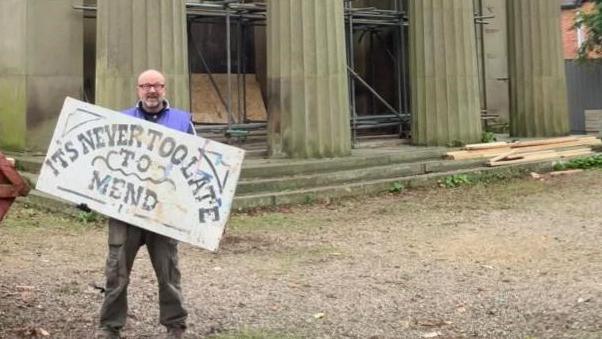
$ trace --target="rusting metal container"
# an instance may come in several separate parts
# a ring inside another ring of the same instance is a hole
[[[0,152],[0,223],[17,196],[26,196],[30,190],[29,186],[16,169],[13,161]]]

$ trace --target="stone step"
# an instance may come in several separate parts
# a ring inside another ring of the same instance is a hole
[[[438,180],[449,175],[478,172],[503,171],[509,168],[527,168],[532,170],[551,169],[554,160],[541,161],[534,164],[524,164],[494,168],[482,168],[485,159],[459,161],[443,160],[442,155],[450,149],[434,147],[417,147],[401,145],[395,147],[376,149],[355,149],[351,156],[343,158],[306,160],[245,158],[239,183],[233,205],[238,209],[285,204],[307,203],[317,200],[325,200],[333,198],[376,193],[390,190],[395,185],[413,186]],[[17,167],[30,182],[35,184],[40,166],[43,160],[43,155],[30,155],[16,154],[12,157],[17,158]],[[28,199],[43,207],[56,206],[69,206],[73,205],[34,190]]]
[[[431,148],[411,148],[405,149],[393,148],[386,150],[373,151],[369,150],[358,150],[357,155],[341,158],[300,160],[282,159],[263,159],[258,156],[265,156],[266,150],[260,148],[247,151],[247,156],[244,161],[240,176],[241,180],[249,178],[270,178],[331,172],[361,168],[382,166],[400,163],[440,159],[448,149],[444,148],[433,147]],[[39,173],[44,157],[43,155],[32,155],[14,154],[10,156],[15,158],[17,168],[21,171],[32,173]]]
[[[302,204],[339,198],[357,196],[357,197],[379,193],[388,192],[398,185],[405,188],[410,188],[434,185],[438,183],[448,176],[464,174],[492,174],[499,173],[500,175],[514,171],[518,174],[535,171],[540,172],[547,172],[552,170],[556,160],[535,161],[536,162],[494,167],[475,167],[424,174],[364,181],[347,184],[333,185],[289,191],[241,195],[236,195],[233,205],[234,210],[244,210],[253,208],[294,204]]]
[[[375,154],[367,152],[349,157],[328,159],[322,159],[300,160],[292,161],[288,159],[276,159],[246,160],[241,171],[241,180],[246,179],[270,178],[323,173],[341,171],[361,168],[376,167],[402,163],[440,159],[449,149],[432,147],[423,149],[413,149],[410,151],[406,151],[398,149],[392,149],[389,151],[381,151]]]
[[[391,191],[395,187],[403,187],[408,188],[434,185],[442,181],[445,177],[462,174],[494,174],[505,175],[509,173],[521,174],[533,171],[540,172],[551,171],[557,160],[545,160],[528,163],[496,167],[473,167],[474,163],[460,162],[456,165],[473,166],[456,169],[452,167],[442,168],[439,172],[371,180],[349,183],[315,187],[286,191],[265,192],[253,194],[236,194],[233,203],[233,209],[238,211],[260,207],[270,207],[280,205],[312,203],[319,201],[326,201],[338,198],[368,195]],[[79,213],[72,203],[61,200],[33,189],[28,197],[20,199],[39,207],[74,215]],[[22,173],[34,184],[37,176],[33,174]]]
[[[340,184],[347,184],[370,180],[404,177],[460,169],[477,167],[483,165],[483,160],[450,161],[446,160],[428,160],[422,161],[396,163],[387,165],[353,168],[357,163],[348,164],[344,162],[343,164],[351,166],[351,169],[324,171],[316,173],[311,173],[312,167],[308,168],[301,167],[296,169],[297,172],[310,171],[310,174],[290,175],[283,175],[266,178],[242,178],[239,182],[236,191],[237,196],[263,193],[288,191]],[[28,172],[22,172],[23,176],[33,183],[37,182],[37,174]],[[400,159],[385,158],[376,160],[386,162]],[[266,170],[273,174],[272,170]]]
[[[476,167],[483,165],[483,159],[478,160],[456,161],[437,160],[435,161],[420,161],[405,163],[398,163],[381,166],[374,166],[327,172],[314,173],[306,175],[283,176],[267,178],[244,178],[239,181],[236,191],[237,195],[241,195],[265,192],[277,192],[324,186],[330,186],[336,184],[347,184],[361,181],[401,177],[412,176],[437,172]]]
[[[32,173],[39,173],[45,156],[43,155],[26,155],[15,153],[11,155],[16,159],[16,168],[21,171]]]

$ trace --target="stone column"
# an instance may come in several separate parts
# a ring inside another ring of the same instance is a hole
[[[0,147],[3,149],[45,151],[51,138],[64,100],[66,96],[81,98],[83,81],[82,71],[83,37],[82,12],[73,9],[71,0],[40,1],[36,0],[2,0],[0,4]]]
[[[26,48],[27,42],[27,2],[18,0],[0,2],[0,48],[2,52],[0,56],[0,147],[12,149],[25,149],[27,96],[26,86],[27,74]]]
[[[188,110],[190,105],[188,70],[186,11],[184,1],[162,0],[97,0],[97,10],[96,104],[119,110],[133,106],[136,101],[136,83],[139,73],[150,68],[158,70],[165,74],[167,81],[167,97],[173,107]]]
[[[268,0],[267,44],[268,82],[268,115],[269,151],[271,156],[285,155],[294,158],[312,158],[344,156],[350,154],[351,147],[350,136],[349,105],[343,13],[343,2],[339,0]]]
[[[473,4],[473,0],[409,0],[410,38],[410,80],[411,86],[412,140],[415,145],[444,145],[460,143],[472,143],[481,141],[481,128],[478,74]]]
[[[521,137],[546,137],[566,135],[570,132],[565,72],[562,50],[560,15],[560,7],[557,1],[541,0],[508,0],[509,58],[510,90],[510,132],[512,136]]]

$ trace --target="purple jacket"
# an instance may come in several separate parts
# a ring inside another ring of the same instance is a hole
[[[165,100],[165,108],[160,112],[153,116],[146,113],[141,107],[140,102],[134,107],[121,111],[125,114],[134,117],[157,123],[166,127],[190,134],[195,134],[193,126],[191,121],[191,117],[189,113],[170,107],[168,102]]]

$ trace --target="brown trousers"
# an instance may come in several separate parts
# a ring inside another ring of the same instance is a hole
[[[138,250],[142,245],[146,245],[158,281],[159,291],[160,323],[168,328],[173,327],[186,328],[187,312],[184,308],[180,284],[180,272],[178,266],[177,241],[172,239],[140,228],[115,219],[110,219],[108,237],[109,252],[106,263],[106,278],[105,297],[100,314],[100,327],[117,332],[125,325],[127,313],[127,289],[134,260]]]

